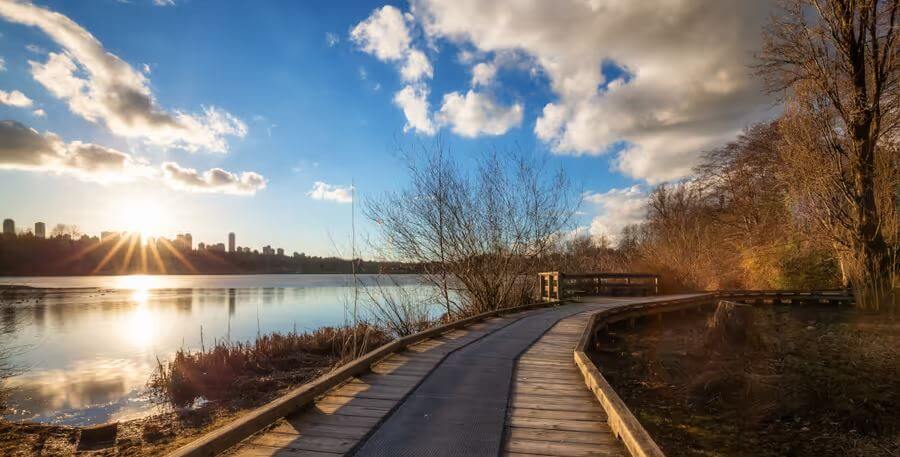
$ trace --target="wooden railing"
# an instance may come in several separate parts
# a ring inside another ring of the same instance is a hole
[[[831,289],[827,290],[721,290],[715,292],[717,298],[752,304],[762,304],[766,303],[773,304],[843,304],[848,305],[853,304],[854,298],[851,291],[847,289]]]
[[[659,291],[659,276],[652,274],[630,273],[584,273],[570,274],[559,272],[539,272],[540,300],[559,300],[576,295],[615,296],[636,296],[657,295]]]

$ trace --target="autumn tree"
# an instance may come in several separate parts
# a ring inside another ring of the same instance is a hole
[[[787,103],[781,133],[784,140],[780,148],[784,163],[785,178],[795,211],[831,242],[848,280],[854,287],[861,305],[875,308],[894,301],[892,286],[897,280],[898,226],[896,213],[897,169],[898,77],[897,17],[900,0],[787,0],[783,13],[775,16],[766,31],[759,72],[766,78],[770,89],[783,95]]]

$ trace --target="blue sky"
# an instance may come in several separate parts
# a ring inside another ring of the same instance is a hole
[[[259,2],[179,0],[163,7],[150,0],[41,1],[3,14],[2,8],[22,5],[0,0],[0,120],[10,121],[0,135],[0,216],[13,218],[21,228],[37,222],[76,224],[91,235],[105,229],[140,229],[166,236],[189,230],[197,241],[224,242],[228,230],[237,232],[238,244],[257,248],[265,244],[317,255],[346,254],[351,209],[339,189],[355,183],[358,201],[402,186],[406,180],[396,145],[441,138],[464,163],[481,149],[519,147],[547,157],[551,165],[561,166],[588,195],[579,224],[599,234],[641,216],[641,200],[651,184],[686,176],[699,153],[728,139],[747,124],[771,116],[771,104],[744,70],[768,6],[708,7],[729,18],[709,16],[709,24],[727,30],[715,43],[673,30],[627,36],[628,22],[640,16],[652,23],[656,13],[639,9],[600,13],[575,0],[568,11],[481,7],[478,2],[426,0],[412,2]],[[102,105],[99,100],[121,87],[108,81],[145,91],[154,107],[146,112],[167,117],[160,125],[129,124],[132,107]],[[428,101],[425,117],[432,131],[415,128],[395,97],[406,88]],[[72,75],[95,86],[98,92],[73,96],[51,60],[56,53],[74,64]],[[79,53],[81,38],[54,33],[74,26],[93,36],[114,60],[91,64],[91,53]],[[404,78],[403,68],[419,51],[431,72]],[[199,123],[189,140],[160,128],[192,121]],[[473,84],[473,68],[480,63],[493,67],[496,76]],[[103,174],[79,157],[102,158]],[[678,57],[688,47],[707,55],[689,59]],[[86,144],[102,146],[101,154],[87,155]],[[203,171],[221,167],[227,174],[206,177]],[[675,83],[685,87],[684,94],[672,94]],[[660,21],[670,17],[678,11],[661,11]],[[566,2],[549,2],[564,10]],[[14,98],[14,90],[31,102]],[[38,145],[25,151],[18,144]]]

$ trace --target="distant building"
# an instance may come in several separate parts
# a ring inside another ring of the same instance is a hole
[[[184,251],[189,251],[193,249],[192,241],[192,237],[190,233],[183,234],[177,234],[174,244],[177,249]]]
[[[234,232],[230,232],[228,235],[228,252],[232,253],[235,252],[236,238],[236,237]]]
[[[11,219],[5,219],[3,222],[3,234],[6,235],[15,236],[15,224],[13,220]]]
[[[202,242],[201,241],[198,245],[198,250],[204,250],[206,247],[204,243]]]
[[[280,256],[284,256],[284,249],[282,248],[278,248],[277,251],[277,255]]]
[[[45,223],[41,222],[36,222],[34,226],[34,235],[39,238],[45,238],[46,236],[46,228]]]
[[[219,243],[212,245],[208,245],[207,248],[212,251],[219,252],[225,252],[225,244],[223,243]]]
[[[263,247],[263,255],[274,255],[274,251],[271,247],[270,245],[267,245]]]

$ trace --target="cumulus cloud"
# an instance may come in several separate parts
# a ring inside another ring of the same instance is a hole
[[[0,16],[8,21],[39,28],[62,48],[62,52],[50,52],[45,62],[29,61],[33,77],[56,97],[66,101],[71,111],[90,121],[104,124],[114,134],[131,138],[139,138],[156,145],[182,148],[190,151],[205,150],[224,153],[227,149],[226,136],[245,137],[247,126],[239,119],[224,110],[214,107],[203,107],[199,113],[190,113],[180,110],[166,111],[157,104],[145,75],[105,49],[99,41],[85,29],[64,15],[28,3],[0,2]]]
[[[584,201],[595,206],[596,214],[590,225],[589,232],[592,236],[604,237],[616,243],[619,239],[622,229],[629,225],[636,224],[642,222],[646,215],[648,193],[640,186],[636,185],[628,188],[612,189],[603,193],[586,193],[583,197]]]
[[[418,50],[410,50],[407,56],[406,60],[401,69],[401,75],[404,80],[410,82],[418,81],[424,78],[433,78],[433,69],[426,55],[422,52]]]
[[[339,203],[350,203],[353,199],[353,188],[349,186],[343,186],[331,185],[317,180],[314,184],[312,189],[306,193],[307,195],[316,200],[332,201]]]
[[[231,173],[220,168],[214,168],[200,173],[196,169],[183,167],[174,162],[163,162],[162,167],[162,180],[171,187],[182,190],[205,193],[219,193],[239,195],[252,195],[266,187],[266,179],[261,175],[254,172]]]
[[[386,5],[379,9],[374,10],[370,16],[355,26],[351,31],[350,37],[362,50],[375,56],[381,61],[396,61],[405,58],[410,49],[411,39],[404,15],[397,7]]]
[[[16,90],[9,92],[4,91],[0,89],[0,104],[12,106],[17,107],[30,107],[33,103],[33,101],[21,92]]]
[[[408,85],[395,94],[394,99],[394,103],[402,109],[407,120],[404,131],[414,130],[417,132],[429,135],[433,135],[437,129],[431,118],[428,99],[428,89],[420,86],[412,86]]]
[[[521,123],[523,114],[522,105],[518,103],[508,107],[499,105],[486,95],[470,90],[464,95],[454,91],[444,96],[442,107],[437,115],[438,122],[450,125],[453,132],[465,137],[476,137],[482,135],[501,135]]]
[[[124,152],[94,144],[77,141],[66,143],[57,136],[51,133],[42,134],[16,121],[6,120],[0,122],[0,169],[13,169],[71,175],[85,181],[105,183],[113,182],[130,181],[136,178],[151,175],[152,171],[147,163]]]
[[[493,80],[496,74],[497,68],[492,63],[482,62],[475,65],[472,69],[472,76],[471,85],[474,87],[480,85],[484,86],[490,84]]]
[[[38,108],[33,111],[32,114],[37,117],[46,117],[46,113],[44,109]]]
[[[408,25],[411,15],[403,14],[397,7],[387,5],[373,11],[370,16],[358,24],[351,30],[350,38],[361,50],[374,56],[383,62],[398,62],[401,78],[408,83],[413,83],[433,77],[433,68],[426,54],[412,46],[412,40],[411,31]]]
[[[412,10],[430,38],[450,40],[465,48],[473,48],[479,53],[498,53],[513,50],[528,55],[549,81],[557,99],[545,106],[535,126],[534,133],[558,154],[604,154],[617,144],[629,144],[614,161],[619,170],[633,177],[655,183],[689,174],[701,151],[720,145],[747,124],[771,116],[771,101],[746,67],[760,43],[760,30],[772,9],[772,0],[753,2],[738,0],[695,0],[664,2],[563,0],[551,2],[456,0],[412,0]]]
[[[73,176],[84,181],[101,183],[128,182],[138,179],[160,180],[170,187],[186,191],[250,195],[265,187],[266,181],[261,175],[250,171],[236,174],[217,168],[200,173],[193,169],[182,167],[173,162],[164,162],[161,167],[152,166],[145,160],[115,149],[79,141],[65,142],[56,135],[48,132],[42,134],[16,121],[0,121],[0,169],[21,170]]]

